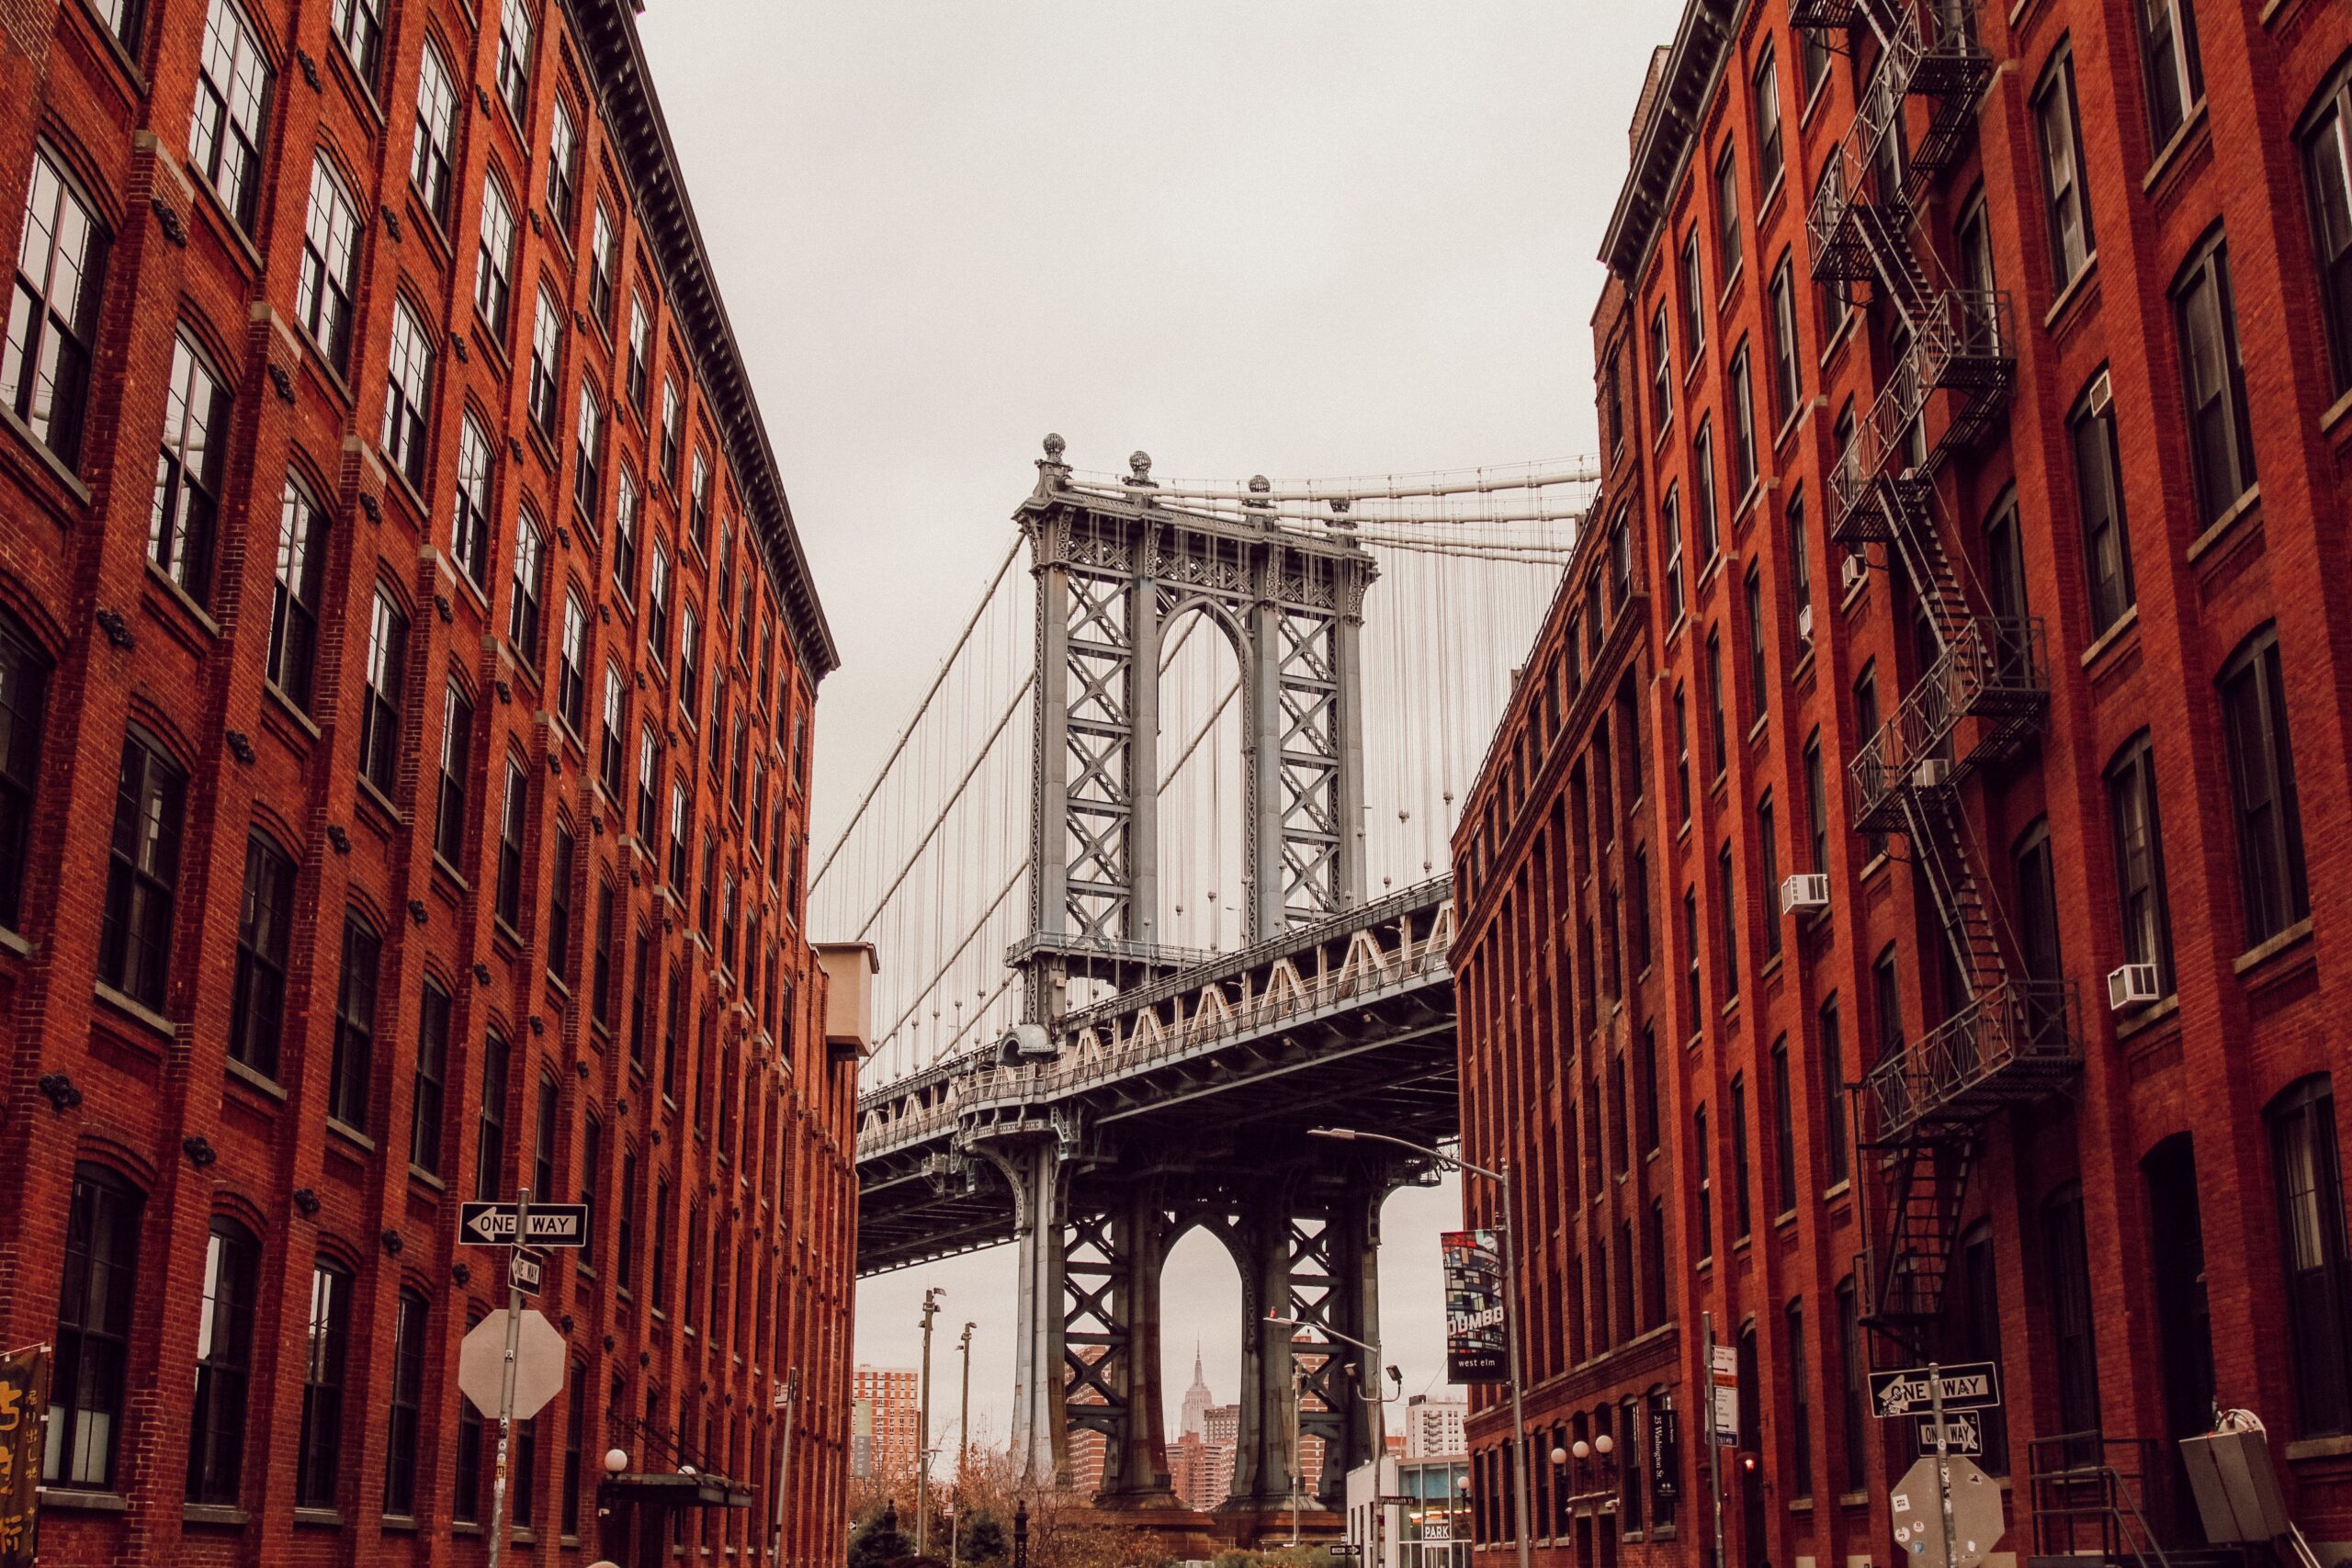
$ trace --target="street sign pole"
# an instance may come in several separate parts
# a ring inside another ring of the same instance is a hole
[[[1944,1568],[1957,1568],[1956,1534],[1950,1465],[1950,1436],[1944,1425],[1941,1369],[1939,1363],[1931,1360],[1928,1365],[1931,1413],[1936,1434],[1935,1451],[1944,1552],[1943,1559]]]
[[[508,1273],[509,1298],[490,1539],[488,1553],[488,1568],[499,1568],[505,1537],[505,1516],[518,1353],[524,1295],[511,1265]],[[515,1246],[527,1239],[531,1190],[526,1187],[518,1190],[516,1203]]]
[[[1721,1444],[1716,1427],[1714,1376],[1715,1341],[1711,1311],[1702,1314],[1707,1357],[1709,1405],[1708,1414],[1708,1438],[1709,1469],[1713,1499],[1713,1551],[1714,1568],[1724,1568],[1725,1553],[1724,1516],[1720,1465]]]
[[[771,1559],[780,1562],[782,1559],[782,1539],[786,1502],[792,1433],[797,1397],[798,1368],[787,1370],[781,1393],[775,1399],[778,1429],[776,1444],[778,1450],[775,1500],[773,1508]]]

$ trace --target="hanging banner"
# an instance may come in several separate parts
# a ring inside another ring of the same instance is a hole
[[[50,1385],[51,1350],[45,1344],[0,1355],[0,1568],[31,1568],[36,1551],[37,1503]]]
[[[1499,1383],[1509,1380],[1503,1295],[1496,1233],[1489,1231],[1445,1232],[1442,1236],[1447,1334],[1447,1359],[1449,1381],[1464,1384]]]
[[[1649,1439],[1653,1499],[1669,1507],[1679,1493],[1679,1455],[1677,1415],[1668,1395],[1659,1395],[1650,1413]]]

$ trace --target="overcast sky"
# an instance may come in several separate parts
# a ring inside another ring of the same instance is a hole
[[[844,664],[820,694],[817,762],[819,844],[865,785],[1001,552],[1044,433],[1060,431],[1078,467],[1113,469],[1142,446],[1163,475],[1291,478],[1427,469],[1558,457],[1594,449],[1589,322],[1603,272],[1594,257],[1626,163],[1626,125],[1652,48],[1671,39],[1679,0],[650,0],[639,26]],[[974,1424],[1001,1437],[1011,1406],[1012,1254],[1004,1249],[870,1280],[858,1294],[858,1359],[913,1366],[922,1288],[947,1289],[937,1364],[952,1379],[956,1330],[975,1319]],[[1396,1196],[1385,1212],[1384,1341],[1414,1392],[1443,1390],[1435,1235],[1459,1217],[1453,1186]],[[1172,1257],[1165,1284],[1168,1419],[1174,1421],[1197,1337],[1216,1397],[1235,1397],[1240,1337],[1238,1278],[1216,1245],[1195,1234]]]

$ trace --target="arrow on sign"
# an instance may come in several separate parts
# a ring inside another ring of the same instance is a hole
[[[1948,1411],[1942,1420],[1949,1453],[1975,1456],[1984,1452],[1984,1427],[1982,1415],[1975,1410]],[[1917,1441],[1921,1455],[1932,1454],[1935,1450],[1937,1435],[1936,1423],[1932,1414],[1917,1417]]]
[[[577,1248],[585,1245],[588,1209],[582,1204],[533,1204],[530,1209],[528,1242],[538,1246]],[[472,1245],[509,1245],[516,1242],[515,1204],[470,1201],[461,1207],[460,1240]]]
[[[1935,1401],[1927,1368],[1871,1373],[1871,1394],[1874,1414],[1882,1419],[1928,1414]],[[1991,1361],[1943,1367],[1939,1380],[1941,1402],[1946,1411],[1992,1408],[2001,1404],[1997,1369]]]

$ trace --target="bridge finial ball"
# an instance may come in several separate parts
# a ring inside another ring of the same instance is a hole
[[[1128,461],[1133,478],[1138,481],[1148,480],[1152,460],[1148,452],[1138,449],[1130,454]]]
[[[1066,449],[1067,444],[1064,438],[1057,433],[1049,433],[1044,437],[1043,449],[1048,460],[1059,462]]]
[[[1248,482],[1248,489],[1254,493],[1267,493],[1271,491],[1271,482],[1267,476],[1261,474],[1252,475]]]

